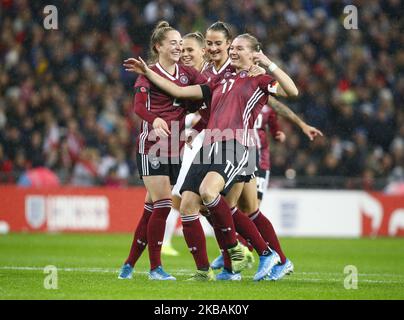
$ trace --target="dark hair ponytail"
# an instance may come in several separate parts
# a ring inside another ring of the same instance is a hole
[[[214,23],[206,30],[209,31],[213,31],[222,32],[224,35],[226,39],[226,40],[231,41],[233,37],[232,34],[230,26],[226,23],[221,21],[218,21]]]

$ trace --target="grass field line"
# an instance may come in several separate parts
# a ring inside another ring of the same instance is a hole
[[[314,282],[319,282],[323,281],[330,282],[340,282],[344,280],[344,275],[339,273],[332,273],[310,272],[295,272],[292,277],[288,278],[293,281]],[[58,271],[67,272],[77,272],[100,273],[112,273],[117,274],[119,271],[119,269],[106,268],[68,268],[58,268]],[[364,279],[363,276],[383,277],[387,275],[383,274],[359,274],[359,281],[366,283],[377,283],[384,284],[391,283],[404,284],[404,280],[384,280]],[[45,269],[42,267],[26,266],[0,266],[0,270],[9,270],[32,271],[42,271]],[[171,273],[174,275],[185,276],[190,275],[196,270],[184,269],[178,269]],[[148,275],[148,271],[136,271],[136,274]],[[396,275],[390,274],[386,276],[401,278],[403,275]],[[322,276],[327,278],[318,278],[308,277],[313,275]],[[252,279],[252,276],[243,276],[243,279]],[[306,277],[299,277],[300,274]],[[330,278],[330,276],[336,277],[338,278]]]
[[[118,273],[120,268],[103,268],[93,267],[89,268],[83,267],[60,267],[56,268],[60,271],[71,272],[80,272],[111,273]],[[40,271],[44,270],[44,267],[30,266],[0,266],[0,270],[19,270],[36,271]],[[330,276],[342,276],[344,273],[328,272],[294,272],[295,275],[307,275]],[[359,273],[359,276],[376,277],[381,277],[379,276],[387,277],[400,278],[404,278],[404,275],[398,274],[388,274],[364,273]],[[179,269],[173,272],[180,275],[185,274],[183,275],[190,274],[196,270],[190,269]],[[136,271],[136,273],[142,273],[146,274],[149,272],[143,271]]]

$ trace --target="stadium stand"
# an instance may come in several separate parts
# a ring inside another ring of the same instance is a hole
[[[197,0],[113,1],[51,1],[58,8],[59,30],[45,30],[43,26],[43,8],[49,1],[0,0],[0,183],[15,183],[27,169],[45,166],[53,170],[64,184],[124,186],[128,184],[138,184],[134,145],[137,121],[132,114],[132,90],[134,76],[123,71],[122,60],[132,56],[147,56],[148,41],[153,25],[160,19],[168,20],[183,34],[198,30],[203,32],[213,21],[222,20],[231,23],[236,33],[248,31],[257,36],[273,61],[284,61],[283,66],[296,82],[301,94],[298,99],[287,102],[305,121],[323,131],[327,137],[310,143],[298,129],[287,123],[283,123],[287,138],[286,144],[271,144],[273,186],[323,188],[382,189],[390,182],[404,179],[404,53],[402,46],[404,35],[400,30],[400,1],[368,1],[358,6],[359,22],[357,30],[344,30],[343,1],[252,1]]]

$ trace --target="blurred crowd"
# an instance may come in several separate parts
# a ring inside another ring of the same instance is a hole
[[[360,178],[355,180],[344,180],[344,187],[373,189],[378,178],[387,181],[403,179],[404,155],[404,39],[401,0],[374,1],[299,0],[295,1],[239,0],[194,0],[114,1],[110,0],[52,1],[0,0],[0,182],[15,182],[27,169],[46,166],[56,172],[62,182],[77,185],[100,185],[123,186],[137,181],[135,150],[136,122],[132,109],[134,75],[126,73],[121,66],[124,58],[141,55],[147,57],[149,34],[158,20],[166,19],[183,34],[198,30],[203,32],[213,21],[222,20],[232,24],[235,34],[247,31],[257,36],[271,59],[283,66],[296,82],[301,94],[298,99],[285,102],[308,123],[322,130],[326,137],[310,142],[299,130],[288,123],[283,121],[283,128],[287,136],[286,144],[272,143],[272,176],[297,178],[307,181],[321,177],[341,177]],[[43,26],[43,8],[50,3],[58,8],[58,30],[45,30]],[[344,29],[344,7],[348,3],[358,7],[358,30]]]

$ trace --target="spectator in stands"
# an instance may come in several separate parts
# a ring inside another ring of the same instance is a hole
[[[99,183],[99,177],[97,163],[98,165],[99,157],[98,150],[89,148],[85,148],[81,150],[79,158],[74,167],[73,170],[71,181],[70,183],[75,186],[93,186]]]
[[[311,145],[299,137],[300,133],[293,127],[287,133],[292,147],[281,146],[273,150],[272,181],[285,175],[286,169],[295,168],[298,178],[314,179],[313,175],[350,174],[346,169],[352,170],[359,179],[387,179],[394,169],[404,167],[404,153],[401,142],[404,138],[404,89],[402,39],[400,25],[401,1],[375,1],[370,5],[358,3],[359,30],[347,30],[342,26],[344,1],[329,0],[287,2],[280,0],[268,1],[170,1],[166,0],[118,1],[58,1],[56,5],[63,14],[58,30],[45,30],[42,25],[43,7],[49,3],[45,0],[29,1],[0,1],[0,143],[3,155],[0,159],[0,172],[15,182],[19,173],[13,171],[22,164],[20,150],[24,151],[26,160],[40,162],[55,170],[64,182],[69,182],[83,149],[87,148],[96,149],[102,158],[107,154],[111,144],[122,152],[125,159],[133,159],[135,133],[131,114],[131,89],[135,79],[121,68],[121,61],[127,57],[145,55],[151,30],[150,25],[161,19],[168,20],[183,33],[206,29],[214,21],[223,20],[233,24],[235,33],[249,31],[262,40],[263,48],[277,61],[285,61],[283,67],[296,80],[301,97],[290,105],[306,120],[322,130],[328,138],[318,139]],[[128,163],[133,178],[137,171],[133,160]],[[354,143],[355,149],[342,150],[347,143]],[[302,153],[307,154],[307,158],[298,156]],[[32,154],[33,142],[36,154]]]

